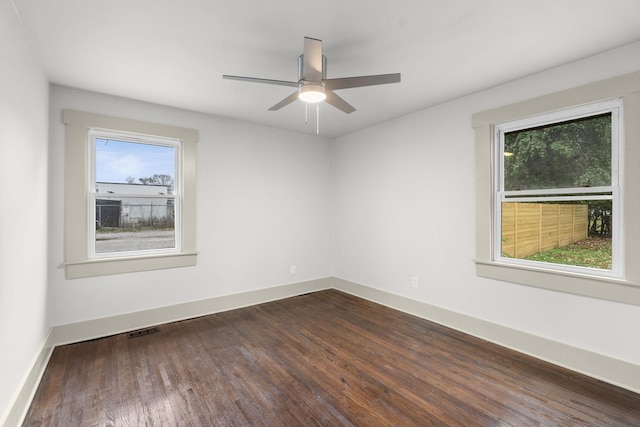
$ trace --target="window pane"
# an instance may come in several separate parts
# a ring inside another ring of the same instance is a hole
[[[96,254],[150,250],[171,249],[176,247],[174,199],[170,198],[110,198],[96,199],[96,235],[95,250]]]
[[[546,202],[502,203],[502,219],[501,252],[503,257],[610,270],[612,266],[611,232],[612,204],[611,200],[594,200],[568,203]]]
[[[162,196],[174,195],[176,152],[176,146],[95,137],[95,190],[96,194],[95,211],[96,219],[95,254],[176,249],[174,198]]]
[[[505,133],[504,138],[504,187],[505,191],[561,188],[611,186],[611,113],[595,116]]]
[[[175,160],[176,148],[172,146],[148,144],[101,138],[96,138],[96,191],[101,192],[137,194],[149,194],[150,190],[154,194],[174,194]],[[139,188],[143,186],[156,186],[157,188],[151,189]],[[108,184],[122,184],[120,185],[106,185]]]

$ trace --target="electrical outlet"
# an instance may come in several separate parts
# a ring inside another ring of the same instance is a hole
[[[296,265],[291,265],[290,268],[290,273],[291,275],[295,275],[296,273]]]
[[[411,284],[412,288],[418,288],[418,278],[414,276],[411,280]]]

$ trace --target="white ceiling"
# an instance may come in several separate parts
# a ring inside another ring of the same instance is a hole
[[[305,106],[300,100],[276,112],[266,110],[292,92],[291,88],[226,80],[220,76],[227,74],[282,80],[297,80],[297,57],[301,54],[305,35],[323,40],[329,78],[402,72],[402,83],[343,90],[336,92],[358,110],[349,116],[324,103],[320,108],[320,132],[327,136],[337,136],[546,69],[617,47],[640,39],[640,0],[629,0],[207,0],[12,0],[50,81],[54,83],[193,110],[274,127],[310,133],[315,133],[315,109],[310,110],[310,124],[305,128]]]

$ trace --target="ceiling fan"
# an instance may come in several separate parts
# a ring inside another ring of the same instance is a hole
[[[293,87],[298,90],[271,107],[269,111],[276,111],[298,99],[308,103],[318,103],[324,101],[331,105],[348,114],[354,112],[355,108],[336,94],[335,90],[401,82],[401,73],[326,79],[326,58],[322,52],[322,41],[314,38],[305,37],[303,54],[298,57],[298,81],[296,82],[237,76],[223,75],[224,79],[236,80]]]

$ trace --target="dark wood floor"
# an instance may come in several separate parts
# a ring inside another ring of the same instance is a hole
[[[157,333],[130,339],[125,334],[56,348],[25,420],[25,426],[325,426],[425,426],[434,425],[479,426],[536,425],[589,426],[640,425],[640,395],[635,394],[449,329],[334,290],[329,290],[190,320],[160,326]]]

